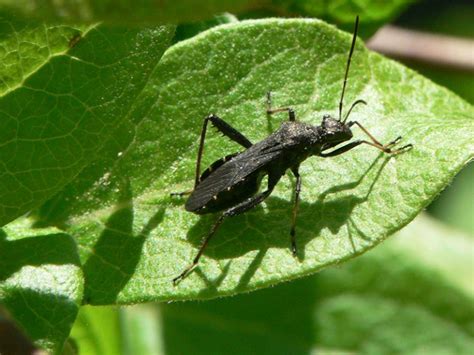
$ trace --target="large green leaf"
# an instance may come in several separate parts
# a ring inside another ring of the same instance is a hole
[[[128,131],[117,129],[115,139],[102,149],[93,174],[80,176],[93,188],[78,196],[74,184],[62,192],[69,198],[58,199],[50,207],[48,219],[68,220],[71,232],[79,241],[86,280],[85,301],[93,304],[129,303],[151,300],[203,298],[242,292],[308,274],[351,258],[371,248],[412,220],[448,183],[473,155],[473,107],[453,94],[398,64],[366,50],[360,42],[356,47],[346,98],[346,107],[357,98],[368,100],[368,106],[357,108],[350,118],[358,120],[384,143],[400,135],[415,146],[410,152],[391,158],[366,145],[332,159],[310,158],[302,165],[303,189],[297,228],[299,260],[292,257],[288,247],[292,204],[290,198],[294,180],[284,177],[271,197],[260,207],[225,222],[205,253],[199,268],[176,288],[170,281],[189,264],[215,219],[211,216],[199,217],[184,211],[182,200],[168,197],[170,192],[189,189],[192,185],[197,143],[203,117],[212,112],[217,113],[255,142],[264,138],[287,118],[284,114],[270,118],[264,115],[264,95],[271,88],[276,106],[290,105],[296,109],[298,119],[318,125],[324,112],[336,115],[350,36],[317,20],[265,20],[244,22],[216,28],[174,46],[166,52],[134,106],[129,120],[137,124],[133,140],[123,138]],[[224,155],[242,149],[225,139],[210,133],[206,146],[205,165]],[[357,137],[364,137],[360,130],[353,129]]]
[[[136,29],[107,28],[103,26],[75,27],[22,23],[4,19],[0,23],[2,54],[2,83],[0,90],[0,226],[25,213],[56,193],[96,158],[97,151],[127,119],[130,108],[169,43],[173,32],[172,28],[166,26],[154,28]]]
[[[0,302],[8,311],[22,329],[37,346],[55,353],[61,351],[63,343],[66,339],[75,320],[82,299],[84,282],[76,246],[72,238],[68,235],[56,230],[31,231],[30,235],[23,234],[27,227],[19,224],[0,230]]]

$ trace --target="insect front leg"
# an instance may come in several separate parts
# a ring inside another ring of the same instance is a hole
[[[333,151],[326,153],[321,152],[318,156],[325,157],[333,157],[339,155],[348,151],[362,144],[367,144],[372,146],[380,150],[385,153],[390,154],[399,154],[404,152],[412,148],[413,146],[412,144],[408,144],[397,149],[393,150],[394,149],[390,149],[399,142],[403,137],[398,137],[394,140],[385,145],[383,145],[379,142],[372,136],[363,128],[364,132],[368,134],[374,141],[370,142],[365,140],[356,140]],[[360,124],[357,125],[361,126]]]
[[[296,226],[296,221],[299,205],[301,186],[301,177],[298,170],[299,166],[290,169],[296,178],[296,184],[294,194],[294,204],[292,214],[292,220],[290,232],[291,242],[291,249],[293,256],[297,257],[296,236],[295,230]]]
[[[266,113],[271,115],[272,114],[279,112],[282,112],[287,111],[289,116],[289,121],[295,121],[296,117],[295,116],[295,111],[291,108],[287,107],[272,109],[271,100],[271,91],[267,92],[267,106]]]
[[[355,124],[370,138],[371,142],[363,140],[359,142],[373,146],[378,149],[385,153],[392,154],[398,154],[404,151],[412,148],[413,146],[412,144],[408,144],[395,150],[390,149],[402,139],[401,135],[394,140],[385,145],[379,142],[373,135],[369,133],[367,129],[361,125],[358,121],[352,121],[348,123],[349,127]]]
[[[267,190],[255,196],[251,197],[240,203],[224,211],[217,221],[213,226],[211,230],[204,240],[196,256],[193,260],[192,264],[188,267],[178,276],[172,280],[174,285],[176,285],[189,275],[197,266],[202,255],[209,242],[216,232],[226,217],[231,217],[242,213],[251,209],[261,203],[272,191],[273,187],[269,187]]]

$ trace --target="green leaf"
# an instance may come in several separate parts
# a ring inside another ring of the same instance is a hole
[[[151,355],[165,354],[161,338],[161,326],[159,309],[154,304],[148,304],[129,307],[121,307],[109,306],[105,307],[89,306],[82,307],[72,330],[70,340],[77,345],[79,355],[91,355],[144,354]]]
[[[392,19],[415,0],[396,0],[386,1],[360,0],[356,1],[344,0],[329,1],[317,0],[189,0],[162,1],[154,0],[143,0],[138,2],[127,0],[115,1],[111,0],[83,1],[19,0],[1,0],[0,4],[2,11],[13,11],[24,16],[42,19],[78,22],[89,22],[106,21],[116,23],[172,23],[195,22],[201,20],[206,20],[217,14],[228,12],[245,16],[261,16],[312,17],[323,18],[347,28],[352,27],[355,16],[360,15],[363,20],[364,25],[361,33],[366,32],[366,28],[370,27],[372,32],[378,27]]]
[[[28,228],[23,225],[15,224],[0,231],[0,301],[20,327],[37,346],[55,353],[59,352],[70,331],[77,314],[83,295],[83,277],[75,242],[70,236],[53,229],[38,231],[32,231],[28,236],[22,232]]]
[[[410,4],[416,2],[416,0],[394,0],[381,2],[377,1],[369,0],[350,1],[346,0],[325,1],[303,0],[273,0],[273,4],[291,13],[296,13],[303,14],[314,17],[323,17],[329,19],[333,22],[345,25],[353,25],[354,18],[358,15],[367,23],[378,23],[379,25],[392,19],[395,15],[400,13]]]
[[[337,354],[343,353],[404,354],[469,354],[474,346],[472,322],[474,315],[474,297],[472,261],[474,257],[474,243],[470,237],[447,228],[423,216],[382,245],[364,255],[337,268],[331,268],[311,277],[251,294],[211,301],[161,304],[161,312],[164,342],[168,354],[199,354],[218,353],[224,349],[239,349],[239,353],[304,354],[312,353]]]
[[[435,217],[452,226],[471,234],[474,238],[474,219],[472,218],[474,215],[474,205],[472,201],[473,194],[472,183],[474,180],[474,164],[471,163],[458,174],[453,182],[434,203],[431,204],[429,210]]]
[[[174,29],[165,26],[155,28],[133,29],[108,28],[103,26],[73,27],[69,26],[19,23],[4,19],[0,24],[2,35],[0,42],[5,58],[2,62],[2,79],[0,103],[2,108],[0,115],[0,226],[27,212],[55,194],[96,158],[97,151],[127,119],[131,105],[142,90],[150,75],[170,41]]]
[[[239,15],[239,19],[250,18],[275,17],[309,17],[322,19],[330,23],[334,23],[340,28],[348,31],[352,31],[354,24],[354,20],[357,15],[361,18],[361,25],[359,29],[359,36],[363,38],[368,38],[374,34],[380,27],[393,20],[399,15],[412,3],[416,2],[416,0],[398,0],[384,1],[362,0],[353,1],[351,0],[335,0],[331,1],[319,0],[272,0],[270,3],[243,13]]]
[[[153,304],[145,304],[132,307],[122,308],[120,310],[122,317],[122,331],[125,344],[125,354],[143,354],[158,355],[166,353],[164,347],[161,336],[162,332],[161,315],[158,307]]]
[[[201,217],[185,212],[183,200],[168,197],[170,193],[192,188],[196,152],[203,118],[210,113],[216,113],[255,142],[263,139],[288,118],[283,114],[269,118],[265,116],[265,93],[272,89],[275,106],[292,106],[299,120],[317,125],[325,113],[336,115],[351,36],[317,20],[278,20],[272,19],[221,26],[175,45],[166,52],[134,106],[129,122],[136,122],[133,139],[123,139],[127,130],[116,130],[110,144],[103,148],[90,176],[81,174],[80,179],[93,188],[78,196],[74,184],[63,191],[68,198],[58,198],[50,207],[48,218],[67,221],[80,246],[86,281],[85,302],[94,304],[131,303],[155,300],[205,298],[237,293],[263,287],[312,273],[365,252],[408,223],[442,190],[473,155],[473,108],[455,95],[396,63],[366,50],[360,42],[356,46],[346,94],[345,109],[356,99],[365,99],[369,105],[355,109],[350,119],[359,121],[382,142],[388,142],[402,134],[404,143],[414,143],[414,150],[391,158],[367,145],[331,159],[309,158],[299,169],[303,177],[302,200],[298,217],[297,236],[300,260],[294,259],[289,250],[289,228],[291,221],[293,178],[284,176],[270,198],[261,206],[225,222],[207,249],[198,269],[176,288],[170,281],[185,268],[196,254],[201,240],[209,231],[215,218],[208,215]],[[211,131],[206,142],[204,166],[229,153],[242,149]],[[366,138],[360,130],[354,129],[356,138]]]
[[[123,345],[123,337],[127,335],[122,332],[123,328],[121,321],[120,311],[115,307],[103,307],[83,306],[80,310],[71,333],[72,340],[79,350],[79,355],[116,355],[122,353]]]

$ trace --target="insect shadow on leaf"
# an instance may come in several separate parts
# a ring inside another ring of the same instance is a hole
[[[46,235],[41,235],[13,240],[8,240],[6,232],[0,229],[0,282],[7,279],[25,266],[60,265],[66,265],[70,264],[80,266],[80,261],[74,244],[70,236],[64,233],[58,233]],[[38,252],[44,250],[60,250],[60,252]],[[12,255],[22,256],[12,258]]]
[[[287,213],[289,201],[271,196],[266,201],[266,210],[258,206],[245,215],[235,217],[222,225],[220,237],[205,250],[205,255],[216,260],[231,259],[239,257],[253,251],[258,250],[257,254],[240,278],[235,290],[237,292],[245,291],[250,281],[260,265],[268,249],[275,248],[284,249],[288,247],[288,239],[286,233],[273,233],[272,238],[265,238],[265,234],[270,233],[275,226],[288,225],[291,221],[291,216]],[[357,236],[365,240],[370,240],[351,218],[353,210],[359,205],[367,201],[390,158],[380,154],[360,176],[357,180],[331,187],[321,193],[316,201],[309,203],[302,201],[300,211],[302,225],[298,240],[300,248],[298,250],[298,258],[303,261],[305,247],[313,238],[326,228],[334,235],[338,234],[341,228],[346,226],[347,231],[348,243],[354,254],[360,253],[353,239],[351,230],[354,230]],[[209,226],[213,223],[212,218],[202,218],[188,231],[187,239],[193,245],[198,247],[201,243],[203,233],[209,230]],[[202,296],[209,294],[221,283],[228,272],[229,266],[227,263],[221,274],[214,280],[209,280],[197,267],[196,272],[208,287],[203,290]],[[331,195],[344,193],[349,192],[339,197],[329,199]],[[357,187],[359,194],[348,193]],[[240,240],[239,249],[234,245]],[[240,231],[241,235],[236,235],[236,231]]]
[[[120,185],[120,195],[114,211],[108,218],[101,234],[94,246],[93,251],[83,267],[85,279],[84,299],[86,303],[101,304],[108,304],[117,302],[117,297],[133,275],[142,254],[143,245],[149,235],[163,220],[165,208],[161,208],[146,222],[139,234],[133,234],[134,214],[133,195],[128,178],[124,180]]]
[[[344,153],[362,144],[369,145],[387,154],[399,154],[412,148],[411,144],[398,148],[394,148],[401,140],[400,136],[387,144],[381,144],[359,121],[347,121],[353,109],[360,104],[367,104],[363,99],[354,101],[343,117],[343,103],[349,70],[357,36],[359,18],[356,17],[355,27],[345,72],[339,107],[338,119],[324,114],[321,124],[317,126],[297,121],[295,112],[291,107],[271,108],[271,94],[267,93],[267,114],[271,115],[280,112],[287,112],[288,120],[281,125],[279,129],[263,140],[254,144],[240,132],[218,116],[212,114],[204,119],[196,162],[195,181],[193,190],[171,195],[190,195],[185,205],[187,211],[199,214],[221,213],[209,231],[191,264],[179,275],[172,280],[175,285],[184,279],[194,270],[210,241],[227,218],[236,216],[254,208],[269,197],[276,185],[288,169],[292,172],[296,179],[290,226],[290,242],[292,254],[297,258],[298,254],[296,239],[296,223],[298,211],[300,207],[300,195],[302,178],[299,173],[299,165],[310,156],[318,156],[324,158],[333,157]],[[244,152],[230,154],[214,162],[201,175],[201,161],[204,149],[206,133],[209,123],[224,135],[245,148]],[[368,140],[355,140],[347,142],[353,138],[351,127],[356,126],[367,135]],[[262,192],[258,192],[263,176],[267,176],[267,188]],[[270,211],[273,199],[270,199],[267,204]]]

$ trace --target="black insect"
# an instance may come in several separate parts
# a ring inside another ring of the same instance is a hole
[[[364,100],[356,100],[342,119],[342,108],[348,73],[357,35],[359,20],[357,16],[346,68],[340,102],[338,120],[328,115],[324,115],[321,125],[316,126],[296,121],[294,110],[288,107],[272,109],[270,92],[267,96],[267,115],[284,111],[288,113],[289,121],[283,123],[278,130],[262,141],[254,144],[241,133],[217,116],[211,115],[204,119],[197,158],[194,190],[173,195],[191,194],[185,205],[187,211],[202,214],[222,212],[204,240],[192,264],[172,281],[176,284],[189,275],[197,265],[206,247],[226,217],[231,217],[247,211],[258,205],[270,195],[275,186],[289,168],[296,178],[290,235],[291,239],[291,249],[294,256],[297,252],[295,228],[301,185],[301,178],[299,172],[299,164],[311,156],[332,157],[344,153],[361,144],[368,144],[388,154],[397,154],[412,148],[411,143],[395,150],[391,148],[401,140],[401,136],[384,146],[376,139],[357,121],[346,122],[353,108],[360,103],[367,104]],[[224,135],[246,148],[243,152],[230,154],[210,165],[201,175],[200,168],[208,122]],[[333,150],[329,150],[352,138],[351,126],[357,125],[371,140],[356,140]],[[268,185],[265,191],[258,193],[261,181],[264,176],[268,176]]]

